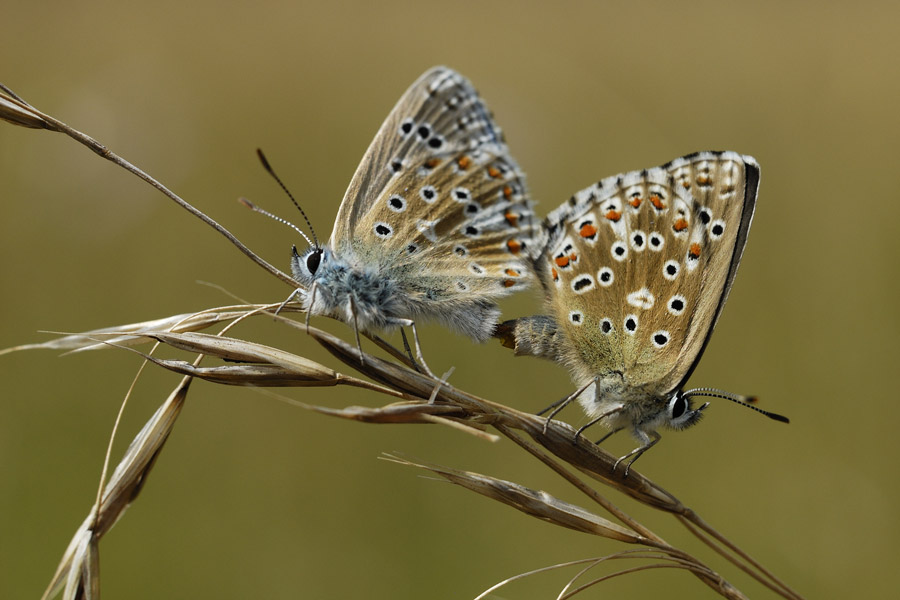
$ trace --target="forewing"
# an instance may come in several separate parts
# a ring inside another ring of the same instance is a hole
[[[457,73],[441,68],[428,73],[410,89],[391,114],[363,163],[374,153],[391,157],[382,171],[388,174],[378,190],[364,190],[366,210],[355,216],[355,222],[344,243],[360,261],[393,271],[414,268],[418,288],[427,291],[430,300],[459,299],[500,296],[525,285],[531,277],[528,262],[537,245],[532,240],[540,231],[529,200],[524,176],[501,139],[500,131],[470,84]],[[391,138],[391,151],[383,149]]]
[[[549,303],[566,335],[569,363],[584,374],[600,375],[620,370],[630,386],[647,386],[650,393],[664,394],[682,385],[700,358],[731,287],[746,240],[755,204],[760,170],[753,159],[730,152],[716,153],[707,152],[683,157],[661,167],[609,177],[584,190],[547,217],[548,243],[538,262],[540,276],[548,294]]]
[[[356,171],[345,194],[337,215],[331,237],[331,247],[340,251],[342,245],[350,241],[357,230],[357,223],[376,203],[389,185],[396,185],[398,175],[422,164],[431,157],[461,152],[486,143],[502,143],[502,134],[494,124],[486,108],[469,82],[459,74],[445,67],[435,67],[424,74],[404,93],[384,122],[371,143]]]

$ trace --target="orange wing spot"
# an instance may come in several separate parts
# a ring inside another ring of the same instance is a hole
[[[520,272],[516,270],[511,268],[508,268],[504,271],[508,276],[513,277],[518,277],[522,274]]]
[[[514,286],[516,282],[508,279],[503,281],[503,286],[507,288]]]
[[[703,174],[704,175],[698,175],[697,180],[698,185],[704,186],[708,186],[711,182],[711,178],[707,175]]]
[[[517,254],[522,250],[522,245],[518,240],[511,239],[506,242],[507,249],[513,254]]]
[[[570,262],[570,258],[567,256],[559,256],[554,259],[557,266],[564,268],[568,266]]]
[[[464,170],[468,168],[471,164],[471,158],[467,156],[463,156],[456,161],[460,169]]]
[[[630,200],[629,199],[629,203],[632,207],[637,208],[641,205],[642,201],[643,200],[639,197],[635,197]]]
[[[688,228],[689,224],[685,219],[679,218],[673,225],[673,230],[677,232],[683,231],[684,229]]]
[[[605,218],[612,221],[616,222],[620,220],[621,216],[621,212],[613,210],[609,210],[605,215]]]
[[[511,187],[507,185],[506,187],[505,185],[502,191],[505,198],[508,199],[512,196],[513,192],[512,188]]]
[[[519,217],[518,215],[512,212],[507,212],[504,216],[507,222],[513,227],[517,226]]]
[[[666,207],[662,200],[656,195],[650,196],[650,201],[657,210],[661,210]]]
[[[589,238],[594,236],[597,232],[597,228],[592,224],[588,223],[584,225],[580,228],[579,235],[584,238]]]
[[[497,178],[501,176],[501,174],[500,170],[493,166],[488,167],[488,173],[491,178]]]
[[[689,252],[689,256],[694,259],[700,258],[701,251],[701,247],[699,243],[693,243],[690,247]]]
[[[682,184],[683,188],[688,189],[691,187],[690,181],[686,180],[682,182]]]
[[[556,268],[551,267],[551,274],[554,281],[558,281],[559,279],[558,270],[557,272]]]
[[[441,163],[441,159],[434,157],[436,158],[431,158],[427,160],[424,164],[424,166],[430,169],[432,169],[436,167]]]

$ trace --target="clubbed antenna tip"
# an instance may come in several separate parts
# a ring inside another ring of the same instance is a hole
[[[684,392],[683,397],[687,398],[696,396],[705,397],[712,397],[730,400],[735,403],[749,408],[774,420],[785,423],[790,423],[789,419],[785,416],[762,409],[754,405],[759,399],[755,396],[746,396],[734,394],[713,388],[697,388]]]
[[[271,167],[266,157],[261,149],[257,148],[257,154],[263,166],[268,172],[274,176],[274,172]]]

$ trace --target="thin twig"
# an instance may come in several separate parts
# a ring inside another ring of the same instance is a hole
[[[9,111],[3,111],[0,116],[5,116],[9,122],[28,127],[39,127],[67,135],[103,158],[112,162],[143,180],[175,202],[190,213],[220,233],[249,258],[268,272],[293,288],[298,288],[298,282],[263,259],[243,244],[240,240],[224,227],[183,199],[147,173],[113,152],[97,140],[42,112],[30,105],[1,83],[0,86],[11,98],[0,97],[5,104],[0,104],[0,108],[20,108],[21,110],[11,115]]]

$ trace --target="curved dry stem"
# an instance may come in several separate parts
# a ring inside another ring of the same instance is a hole
[[[600,577],[573,590],[564,595],[559,595],[558,600],[566,600],[596,585],[616,577],[653,569],[680,569],[687,570],[696,575],[703,575],[707,570],[701,569],[684,564],[656,563],[657,564],[645,565],[622,570],[608,575]],[[747,597],[732,586],[726,583],[722,588],[715,590],[724,597],[734,600],[747,600]]]
[[[498,589],[516,581],[535,575],[553,571],[576,565],[588,563],[593,563],[603,559],[591,558],[587,558],[543,567],[515,575],[495,584],[477,596],[474,600],[483,600],[490,594]],[[644,550],[631,550],[625,552],[640,552]]]
[[[297,288],[298,284],[293,278],[278,269],[253,252],[224,227],[183,199],[147,173],[113,152],[93,138],[42,112],[30,105],[4,85],[0,84],[3,91],[0,95],[0,118],[17,125],[28,127],[45,129],[65,134],[75,140],[103,158],[112,162],[138,177],[162,193],[191,214],[211,227],[227,239],[244,254],[265,270],[293,288]]]
[[[574,429],[555,420],[545,429],[546,420],[476,396],[401,364],[366,353],[361,365],[357,346],[311,326],[309,335],[336,357],[369,379],[349,376],[298,355],[266,345],[222,335],[237,323],[256,314],[267,314],[276,305],[244,305],[241,310],[216,313],[229,315],[229,319],[210,318],[202,321],[208,327],[226,321],[226,327],[216,335],[193,331],[170,331],[196,319],[196,314],[158,321],[168,327],[168,332],[128,327],[130,337],[156,340],[166,347],[227,360],[228,364],[210,367],[139,353],[147,360],[172,371],[218,383],[259,387],[304,387],[328,385],[353,385],[400,400],[380,407],[325,407],[290,401],[298,406],[327,415],[369,423],[445,424],[488,439],[497,439],[483,431],[488,425],[518,445],[562,477],[621,524],[615,524],[598,515],[537,490],[484,475],[394,458],[398,462],[428,469],[457,484],[511,506],[534,517],[559,526],[643,546],[663,554],[679,568],[687,569],[721,596],[741,599],[743,595],[698,558],[667,544],[664,539],[621,509],[588,483],[591,478],[616,489],[646,505],[674,514],[696,535],[775,592],[787,598],[800,598],[788,588],[771,582],[767,571],[738,551],[729,554],[701,533],[712,528],[692,525],[703,521],[670,493],[634,470],[626,478],[615,468],[616,458],[597,446],[583,440],[574,443]],[[81,343],[94,343],[96,339],[122,337],[125,328],[111,328],[81,337]],[[624,570],[571,591],[567,596],[618,575],[653,568],[673,568],[672,564]],[[305,331],[305,324],[279,313],[275,319]],[[80,529],[80,548],[87,548]]]
[[[715,578],[716,574],[696,562],[651,550],[638,549],[624,551],[597,559],[572,577],[560,593],[558,600],[569,597],[602,581],[611,576],[596,579],[569,592],[575,582],[597,566],[610,560],[631,559],[654,559],[670,563],[674,567],[680,566],[701,576]],[[626,573],[620,572],[612,575],[617,576]],[[743,598],[743,594],[736,597]]]
[[[802,600],[801,596],[752,557],[710,526],[691,510],[684,515],[677,515],[678,520],[694,535],[717,553],[759,582],[774,592],[794,600]],[[715,543],[708,535],[722,543],[722,547]]]

